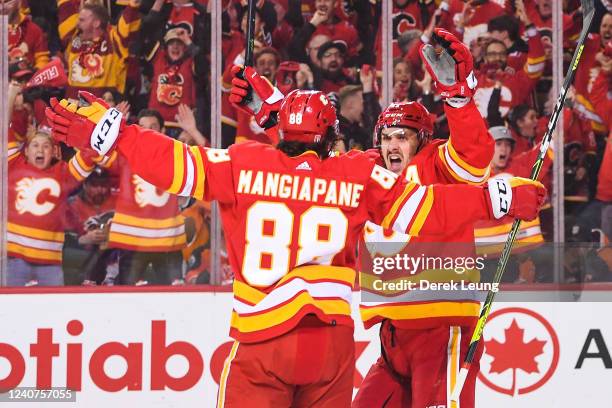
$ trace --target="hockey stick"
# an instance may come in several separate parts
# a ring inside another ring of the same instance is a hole
[[[245,59],[244,66],[253,67],[253,56],[255,36],[255,23],[256,13],[255,9],[257,0],[248,0],[247,7],[247,27],[245,49]],[[253,99],[253,90],[249,87],[246,94],[243,99],[243,104],[248,105]],[[245,79],[244,68],[239,74],[242,79]]]
[[[539,154],[532,168],[530,178],[536,180],[542,167],[548,149],[550,145],[555,127],[566,97],[567,92],[573,80],[594,15],[594,7],[593,0],[582,0],[583,26],[570,66],[566,75],[555,106],[547,126],[547,130],[541,143]],[[485,325],[495,297],[496,293],[490,290],[482,307],[478,321],[473,333],[465,360],[462,365],[454,388],[451,394],[451,401],[457,402],[465,382],[477,348],[480,342]],[[522,220],[516,219],[513,224],[499,260],[493,282],[495,287],[500,283],[518,231]]]
[[[253,67],[253,55],[255,36],[255,22],[256,14],[255,7],[256,0],[248,0],[247,13],[247,31],[246,35],[245,56],[245,66]]]

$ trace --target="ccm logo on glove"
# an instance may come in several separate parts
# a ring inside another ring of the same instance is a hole
[[[91,146],[101,155],[105,155],[113,146],[118,136],[123,115],[120,111],[114,108],[110,108],[105,113],[101,120],[97,123],[91,136]]]
[[[512,189],[508,180],[500,178],[493,178],[488,181],[488,186],[491,197],[491,202],[494,216],[497,220],[507,214],[508,214],[512,200]]]

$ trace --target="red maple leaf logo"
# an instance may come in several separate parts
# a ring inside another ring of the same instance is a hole
[[[543,353],[543,347],[547,342],[535,338],[525,344],[524,339],[524,329],[520,328],[514,318],[511,325],[504,330],[506,339],[505,343],[501,343],[494,339],[485,342],[485,352],[493,357],[489,372],[501,374],[507,370],[512,368],[512,378],[511,395],[515,394],[516,371],[520,369],[527,373],[539,373],[538,363],[534,359]]]

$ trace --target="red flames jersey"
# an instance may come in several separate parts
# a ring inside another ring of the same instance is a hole
[[[46,169],[41,170],[29,164],[23,156],[17,143],[9,141],[8,203],[7,246],[9,256],[23,259],[29,262],[40,264],[60,264],[62,259],[62,250],[64,239],[64,224],[67,198],[89,174],[93,170],[94,162],[78,153],[68,163],[60,162]]]
[[[402,7],[398,7],[395,2],[393,3],[392,18],[392,34],[393,58],[400,57],[402,53],[398,45],[398,38],[403,34],[411,30],[416,29],[423,31],[429,22],[423,20],[421,10],[422,5],[417,1],[411,1]],[[381,48],[382,42],[382,25],[379,25],[375,44],[377,59],[377,67],[381,67],[382,57],[382,52]],[[429,16],[432,16],[436,8],[435,2],[433,2],[427,5]]]
[[[590,98],[596,111],[601,117],[605,124],[607,124],[609,133],[608,134],[606,145],[598,177],[598,182],[596,198],[605,202],[612,202],[612,100],[609,95],[610,84],[611,78],[601,71],[594,82],[594,85],[590,94]]]
[[[403,174],[406,180],[425,185],[438,183],[445,184],[482,184],[489,178],[489,166],[493,155],[494,143],[474,103],[474,101],[462,108],[444,107],[448,119],[450,134],[449,140],[434,140],[420,150],[407,167]],[[471,297],[460,301],[456,299],[448,299],[436,294],[432,299],[422,299],[417,302],[399,301],[395,299],[373,304],[364,302],[359,307],[365,327],[370,327],[386,318],[392,319],[396,326],[408,328],[433,327],[442,324],[468,325],[474,323],[479,313],[479,302]],[[385,231],[379,226],[368,222],[364,232],[365,243],[381,243],[388,248],[400,242],[400,249],[408,243],[434,243],[439,246],[449,242],[448,253],[458,256],[474,256],[473,247],[474,237],[473,224],[460,228],[412,237],[392,231]],[[377,277],[372,274],[361,273],[362,290],[378,293],[373,285]],[[440,281],[442,271],[422,270],[417,276],[421,279],[431,279],[432,273]],[[428,307],[423,307],[423,300],[427,300]],[[449,279],[458,278],[449,274]],[[458,208],[463,206],[457,202]]]
[[[467,24],[465,24],[463,33],[456,32],[456,20],[461,12],[462,13],[465,3],[461,0],[450,0],[450,5],[448,13],[443,13],[439,26],[443,27],[459,35],[459,36],[465,44],[468,44],[482,34],[486,33],[487,29],[487,25],[490,20],[498,16],[505,14],[505,9],[496,2],[492,0],[488,0],[483,4],[474,7],[474,13]]]
[[[260,341],[277,336],[293,328],[305,314],[314,313],[324,322],[351,325],[350,299],[355,277],[355,247],[366,220],[371,219],[380,224],[417,235],[460,228],[486,215],[488,204],[482,189],[470,186],[420,186],[405,181],[377,165],[364,154],[346,155],[321,160],[313,151],[291,158],[272,146],[251,142],[233,145],[228,150],[189,146],[152,131],[133,126],[127,126],[118,142],[118,150],[128,161],[134,171],[150,182],[173,193],[219,202],[226,239],[229,262],[234,272],[234,304],[230,334],[240,341]],[[452,204],[460,199],[465,205],[460,209]]]
[[[528,98],[544,71],[545,65],[545,55],[543,46],[540,40],[540,35],[536,33],[528,40],[529,50],[526,61],[522,69],[515,71],[509,64],[504,71],[496,73],[491,77],[483,70],[477,71],[476,75],[478,82],[478,87],[475,93],[474,98],[482,116],[486,118],[488,106],[496,81],[501,81],[501,97],[499,110],[504,117],[507,115],[510,109],[522,103],[526,103]]]
[[[143,252],[168,252],[181,250],[186,244],[186,239],[184,225],[184,219],[180,214],[178,203],[178,197],[157,188],[133,172],[131,167],[123,157],[118,157],[116,164],[119,174],[120,192],[116,202],[116,210],[110,227],[109,240],[109,247],[120,248]]]
[[[19,19],[19,23],[14,25],[9,25],[9,38],[8,42],[9,50],[9,60],[15,60],[19,58],[25,58],[31,65],[37,69],[43,68],[49,61],[49,52],[46,35],[38,25],[32,21],[30,17],[20,13]]]
[[[547,30],[552,37],[552,16],[545,18],[540,15],[537,8],[536,1],[532,0],[526,0],[524,1],[527,14],[529,18],[535,26],[540,32]],[[576,40],[580,32],[580,26],[574,23],[572,15],[563,12],[562,22],[563,20],[564,40],[565,41],[571,40],[572,41]]]
[[[511,230],[514,219],[506,216],[500,219],[477,222],[474,231],[478,254],[485,254],[492,258],[499,257],[507,240],[508,234]],[[539,217],[531,221],[523,221],[516,236],[513,253],[523,252],[536,248],[544,242]],[[514,176],[519,177],[529,178],[532,167],[538,156],[541,145],[537,145],[530,150],[519,154],[513,154],[512,160],[504,171],[495,175],[496,177],[509,178]],[[551,147],[547,152],[538,179],[546,185],[547,177],[553,161],[553,151]]]
[[[612,202],[612,132],[608,135],[604,155],[599,173],[597,191],[596,198],[600,200],[608,203]]]
[[[167,126],[177,126],[175,116],[177,114],[179,104],[183,103],[191,108],[195,107],[195,88],[193,72],[193,61],[192,57],[184,59],[181,63],[172,63],[169,61],[165,50],[159,49],[153,60],[153,76],[151,84],[151,90],[149,102],[149,108],[154,109],[160,112]]]
[[[127,72],[127,59],[129,55],[128,47],[140,27],[140,16],[137,6],[129,6],[124,9],[116,26],[109,25],[101,37],[91,41],[82,41],[77,29],[78,15],[81,2],[77,0],[58,1],[59,35],[64,47],[68,73],[68,82],[67,97],[76,98],[79,90],[86,90],[100,96],[107,90],[115,90],[121,93],[125,91]]]
[[[575,109],[579,110],[586,119],[590,120],[593,131],[603,134],[607,132],[608,123],[597,113],[602,110],[596,108],[589,97],[589,93],[597,92],[594,87],[595,81],[601,70],[601,66],[595,57],[598,52],[603,51],[600,34],[591,33],[587,37],[580,61],[576,73],[574,84],[576,94],[575,99]]]

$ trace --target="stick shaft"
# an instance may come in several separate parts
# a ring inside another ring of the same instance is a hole
[[[584,44],[594,16],[593,0],[583,0],[582,5],[584,16],[582,31],[568,71],[565,76],[563,84],[555,106],[548,123],[546,132],[542,140],[538,156],[532,168],[530,178],[533,180],[537,180],[543,164],[547,152],[550,145],[555,127],[569,88],[573,80],[584,48]],[[474,330],[462,369],[469,369],[473,360],[495,297],[496,293],[490,290],[482,307],[477,324]],[[500,283],[508,261],[521,221],[517,219],[513,223],[499,260],[493,282],[498,284]],[[452,400],[457,401],[464,383],[458,383],[452,393]]]
[[[255,35],[255,19],[256,15],[255,8],[255,4],[256,0],[248,0],[247,13],[247,31],[246,35],[245,56],[245,66],[253,66],[253,55]]]

